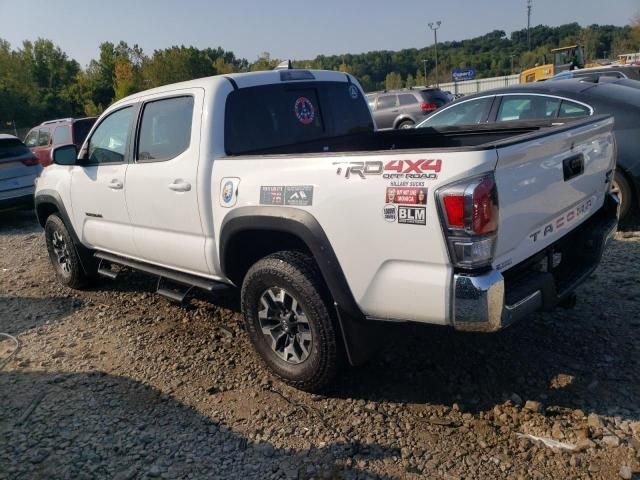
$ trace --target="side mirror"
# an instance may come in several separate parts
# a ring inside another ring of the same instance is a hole
[[[71,144],[66,145],[57,146],[52,149],[51,154],[51,158],[53,162],[58,165],[69,166],[77,164],[77,156],[78,154],[76,145]]]

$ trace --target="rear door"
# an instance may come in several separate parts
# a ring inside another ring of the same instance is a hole
[[[198,201],[198,187],[197,178],[204,90],[199,88],[192,88],[146,97],[142,105],[137,129],[133,160],[127,172],[126,185],[126,197],[139,258],[148,262],[193,273],[209,274],[205,255],[204,238]]]
[[[130,135],[137,106],[129,105],[115,111],[103,118],[90,137],[85,148],[80,154],[80,164],[72,167],[71,186],[71,202],[75,229],[84,244],[90,247],[126,256],[132,256],[136,254],[125,198],[125,177],[130,154]]]
[[[589,122],[547,131],[542,130],[530,139],[497,147],[498,159],[495,175],[500,207],[500,219],[494,264],[507,267],[518,263],[551,244],[576,227],[598,210],[603,204],[607,188],[607,176],[615,166],[615,148],[612,130],[613,117],[601,118]]]
[[[378,129],[389,129],[394,127],[394,122],[399,113],[399,109],[397,106],[397,95],[393,94],[379,94],[375,114],[375,118]]]

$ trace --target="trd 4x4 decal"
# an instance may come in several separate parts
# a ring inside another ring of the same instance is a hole
[[[401,178],[410,179],[436,179],[439,172],[441,171],[442,163],[442,159],[420,159],[416,160],[396,160],[390,161],[385,164],[380,161],[333,162],[333,164],[338,166],[336,173],[343,176],[347,179],[355,175],[365,180],[367,175],[381,175],[385,179],[397,179]]]

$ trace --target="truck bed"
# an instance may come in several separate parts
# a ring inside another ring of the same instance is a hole
[[[358,133],[251,151],[238,156],[299,154],[356,153],[369,153],[378,151],[401,150],[441,150],[456,151],[493,149],[502,146],[531,140],[572,128],[576,126],[595,122],[605,117],[602,115],[589,117],[563,119],[563,123],[558,123],[558,119],[538,120],[527,122],[502,122],[498,124],[489,124],[392,130]]]

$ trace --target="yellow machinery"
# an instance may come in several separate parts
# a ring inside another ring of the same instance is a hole
[[[520,75],[520,83],[526,83],[548,79],[554,75],[562,71],[585,68],[584,51],[582,46],[576,45],[572,45],[551,50],[553,57],[553,63],[541,65],[525,70]]]

